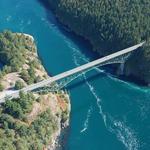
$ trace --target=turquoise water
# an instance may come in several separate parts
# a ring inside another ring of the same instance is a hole
[[[139,150],[150,150],[150,90],[145,88],[145,89],[120,80],[112,76],[100,69],[96,69],[86,74],[83,74],[82,77],[75,81],[68,87],[71,97],[71,101],[72,107],[70,127],[67,140],[65,146],[65,150]],[[89,50],[90,46],[79,39],[63,32],[59,27],[58,23],[50,12],[36,0],[0,0],[0,29],[1,31],[7,28],[17,32],[24,32],[33,35],[37,43],[39,55],[45,67],[50,74],[54,75],[72,68],[92,60],[95,58],[94,54]]]

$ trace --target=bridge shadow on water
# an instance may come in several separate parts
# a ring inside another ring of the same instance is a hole
[[[66,86],[65,89],[70,90],[72,90],[79,87],[79,86],[83,86],[81,85],[85,84],[86,81],[91,82],[89,81],[94,81],[107,77],[107,74],[103,72],[97,72],[93,74],[93,72],[91,75],[87,74],[85,74],[86,76],[86,80],[82,75],[79,79],[78,77],[77,79]]]

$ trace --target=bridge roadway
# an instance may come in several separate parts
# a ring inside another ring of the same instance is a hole
[[[136,45],[125,49],[114,53],[104,57],[88,63],[83,65],[70,70],[59,74],[53,77],[51,77],[47,79],[34,84],[28,86],[20,90],[17,90],[12,93],[7,95],[8,97],[12,97],[15,98],[19,96],[19,93],[20,91],[27,92],[35,90],[35,89],[43,87],[51,83],[62,79],[72,75],[86,70],[96,66],[100,65],[100,64],[115,58],[123,55],[133,51],[140,47],[142,47],[145,42],[143,42],[141,43]],[[1,97],[0,99],[0,103],[4,101],[5,101],[5,97]]]

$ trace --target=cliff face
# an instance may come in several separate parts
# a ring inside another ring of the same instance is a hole
[[[69,124],[70,110],[70,99],[67,93],[63,91],[51,92],[44,90],[45,91],[40,91],[28,93],[23,93],[21,92],[19,97],[9,100],[9,98],[1,105],[0,110],[0,139],[2,139],[0,142],[0,149],[13,150],[33,150],[41,150],[46,149],[54,150],[58,147],[61,147],[59,138],[63,131],[63,129],[67,128]],[[14,90],[22,88],[30,84],[38,82],[44,79],[49,78],[44,68],[39,60],[37,53],[37,49],[32,36],[26,34],[14,33],[6,31],[0,34],[0,52],[3,56],[0,60],[3,64],[3,66],[0,71],[1,76],[0,81],[1,88],[0,97],[4,94],[11,92]],[[22,61],[18,64],[17,63],[18,61]],[[13,50],[16,53],[12,53]],[[15,66],[19,65],[19,67]]]
[[[149,62],[150,56],[148,55],[150,50],[150,41],[149,43],[150,35],[150,29],[149,31],[150,21],[149,15],[150,9],[150,1],[148,0],[141,1],[134,0],[131,2],[130,0],[124,1],[116,0],[118,1],[100,0],[95,1],[87,0],[76,0],[72,1],[68,0],[55,0],[57,1],[50,0],[46,0],[49,2],[49,6],[55,13],[57,17],[61,22],[69,27],[72,31],[88,40],[93,46],[93,50],[98,51],[100,55],[107,55],[111,53],[128,47],[143,41],[147,40],[147,43],[144,48],[141,48],[141,50],[133,55],[127,62],[125,66],[124,74],[128,76],[133,76],[143,81],[144,83],[149,84],[150,82],[150,69]]]
[[[129,58],[129,59],[126,63],[124,70],[124,71],[127,76],[131,76],[137,80],[139,80],[143,83],[149,86],[150,84],[150,44],[149,44],[150,42],[146,41],[148,42],[144,45],[144,47],[142,48]]]

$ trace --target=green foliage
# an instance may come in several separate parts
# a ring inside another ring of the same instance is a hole
[[[15,118],[20,119],[24,119],[24,115],[32,110],[32,105],[34,100],[35,102],[35,99],[33,95],[31,93],[27,94],[20,93],[20,97],[12,100],[6,100],[5,104],[4,102],[4,106],[3,110],[5,114],[6,113],[14,117]]]
[[[0,34],[0,61],[5,65],[9,66],[14,71],[18,71],[21,66],[22,68],[22,66],[25,62],[25,57],[24,59],[25,53],[25,49],[26,41],[25,41],[23,36],[20,36],[16,34],[11,32],[12,31],[5,31],[1,33]]]
[[[13,145],[14,137],[14,133],[10,131],[8,132],[11,134],[9,134],[2,129],[0,129],[0,140],[1,138],[0,143],[0,149],[3,150],[15,150],[15,146]]]
[[[16,150],[29,150],[27,146],[27,144],[28,144],[26,140],[22,138],[20,138],[16,140],[15,143]]]
[[[16,118],[21,119],[23,118],[23,112],[19,103],[15,100],[16,101],[7,100],[4,106],[5,107],[4,112],[10,115],[11,115]]]
[[[13,33],[10,31],[5,31],[1,33],[0,34],[0,61],[4,66],[2,69],[1,73],[0,71],[0,80],[6,74],[13,72],[19,71],[21,75],[21,76],[26,82],[30,84],[35,82],[36,78],[34,70],[34,68],[38,68],[39,62],[38,64],[38,60],[33,60],[33,61],[29,63],[30,67],[28,70],[28,71],[23,70],[23,65],[25,64],[29,54],[28,51],[31,52],[29,51],[35,52],[35,46],[29,37],[24,36],[23,34],[19,34]]]
[[[0,122],[3,128],[6,129],[10,128],[11,130],[14,126],[14,121],[13,117],[6,113],[2,113],[0,117]]]
[[[25,94],[21,92],[20,94],[20,98],[19,98],[18,102],[20,105],[23,111],[23,113],[27,113],[31,111],[32,109],[33,102],[35,101],[35,98],[32,93]]]
[[[0,79],[4,78],[3,77],[3,73],[0,69]]]
[[[57,127],[57,123],[54,118],[49,109],[42,113],[33,121],[31,125],[29,125],[24,122],[22,122],[22,118],[26,116],[26,113],[30,112],[32,109],[33,102],[37,100],[35,98],[30,92],[29,94],[25,94],[22,92],[20,92],[20,97],[16,99],[9,100],[9,99],[2,105],[0,113],[0,149],[3,150],[41,150],[47,145],[50,143],[52,134],[56,131]]]
[[[38,70],[39,66],[39,61],[35,59],[36,60],[31,61],[30,63],[30,67],[37,68]]]
[[[34,70],[34,67],[32,66],[28,69],[28,73],[30,77],[29,81],[28,79],[28,84],[31,84],[35,82],[36,80],[36,74]]]
[[[20,74],[22,79],[26,82],[28,82],[30,78],[29,73],[28,75],[28,71],[24,70],[22,70]]]
[[[68,110],[64,110],[66,111],[62,112],[62,122],[65,122],[68,118],[69,117],[68,114],[69,114]]]
[[[149,56],[150,50],[150,19],[149,15],[150,9],[150,1],[148,0],[105,0],[54,0],[56,1],[50,0],[46,0],[50,2],[50,6],[55,12],[60,21],[66,25],[77,34],[82,36],[86,39],[90,41],[96,51],[102,55],[106,55],[111,53],[133,45],[146,40],[148,45],[142,49],[142,54],[141,52],[135,53],[133,57],[128,62],[125,66],[125,72],[126,74],[135,76],[145,81],[146,82],[150,83],[150,54]]]
[[[11,67],[6,65],[3,67],[3,74],[7,74],[11,72]]]
[[[24,87],[24,83],[22,81],[18,80],[19,81],[16,81],[15,85],[15,89],[18,90],[23,88]]]
[[[5,102],[1,105],[0,110],[0,150],[41,150],[47,145],[51,142],[52,134],[56,131],[57,127],[57,123],[54,116],[51,113],[49,109],[37,116],[33,122],[29,125],[28,115],[33,109],[33,103],[41,101],[41,99],[38,99],[31,93],[26,94],[22,92],[20,92],[19,98],[15,98],[11,99],[7,98]],[[4,76],[9,73],[18,71],[20,74],[20,76],[26,83],[31,84],[40,81],[41,77],[36,75],[35,69],[39,69],[39,61],[36,59],[31,61],[29,57],[30,52],[35,52],[35,46],[29,37],[25,37],[24,35],[19,35],[10,31],[5,31],[2,33],[0,33],[0,61],[4,66],[0,72],[0,79],[3,79]],[[24,87],[24,83],[19,79],[15,84],[15,90],[21,89]],[[3,86],[0,83],[0,91],[3,90]],[[25,64],[29,65],[28,69],[24,68]]]
[[[0,92],[4,90],[4,88],[2,84],[0,82]]]
[[[41,79],[40,80],[39,76],[36,76],[35,69],[33,66],[29,66],[31,67],[27,70],[22,70],[20,74],[22,79],[29,84],[32,84],[40,81]]]
[[[115,1],[103,0],[94,0],[96,1],[88,0],[56,0],[56,2],[52,1],[53,0],[48,0],[53,7],[53,3],[57,3],[57,7],[55,4],[55,10],[59,17],[61,21],[68,25],[72,29],[81,35],[85,37],[90,40],[97,50],[106,54],[111,52],[107,50],[118,50],[121,48],[127,47],[128,45],[135,44],[143,40],[147,40],[150,35],[150,30],[149,28],[150,24],[149,20],[150,2],[147,0],[142,1],[138,0],[133,0],[132,2],[129,0],[123,1],[119,0]]]
[[[51,112],[48,108],[47,111],[46,111],[39,116],[37,120],[35,120],[32,124],[33,127],[36,132],[37,134],[38,132],[38,136],[42,141],[46,146],[50,140],[51,136],[54,131],[56,131],[57,127],[57,124],[54,118],[54,116],[53,118]]]

